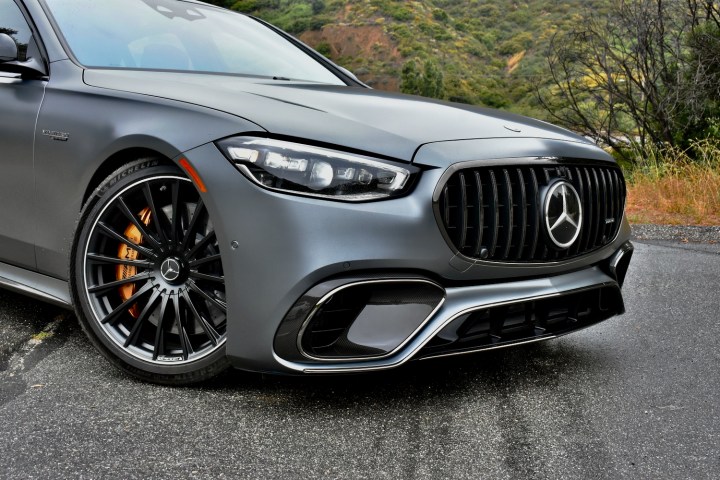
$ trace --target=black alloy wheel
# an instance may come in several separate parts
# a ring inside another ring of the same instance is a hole
[[[212,377],[227,367],[224,351],[227,327],[227,311],[225,282],[218,240],[206,207],[195,186],[175,166],[159,165],[154,159],[129,164],[116,172],[100,186],[84,209],[73,253],[73,291],[83,327],[103,353],[123,370],[147,380],[170,384],[191,383]]]

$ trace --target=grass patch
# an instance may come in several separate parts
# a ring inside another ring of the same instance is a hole
[[[631,223],[649,223],[679,225],[720,225],[720,140],[706,139],[695,142],[689,149],[665,148],[645,152],[641,155],[637,155],[635,164],[627,168],[625,173],[628,185],[627,213]]]
[[[50,338],[55,334],[51,332],[42,331],[42,332],[35,334],[32,338],[32,340],[39,342],[41,342]]]

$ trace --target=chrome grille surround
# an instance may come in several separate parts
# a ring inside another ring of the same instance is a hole
[[[433,199],[434,212],[443,235],[455,253],[470,260],[509,263],[540,263],[561,262],[593,252],[611,243],[618,235],[623,219],[626,191],[624,176],[615,163],[578,159],[540,158],[492,161],[465,162],[452,166],[441,178]],[[566,249],[557,248],[548,236],[544,226],[543,200],[547,191],[557,182],[563,180],[569,182],[579,194],[582,202],[582,229],[576,241]]]

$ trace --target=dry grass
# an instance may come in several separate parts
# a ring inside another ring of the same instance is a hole
[[[634,167],[627,171],[628,189],[627,214],[632,223],[680,224],[687,225],[720,225],[720,141],[703,140],[695,143],[691,148],[695,158],[691,159],[687,151],[676,149],[665,149],[644,154]]]

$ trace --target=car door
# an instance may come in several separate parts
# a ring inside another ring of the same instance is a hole
[[[27,79],[13,73],[4,73],[0,71],[0,262],[6,263],[25,268],[35,269],[33,210],[33,149],[36,121],[43,97],[46,81],[41,79]],[[8,34],[18,45],[18,60],[24,61],[35,44],[32,30],[22,12],[14,0],[0,0],[0,33]]]

